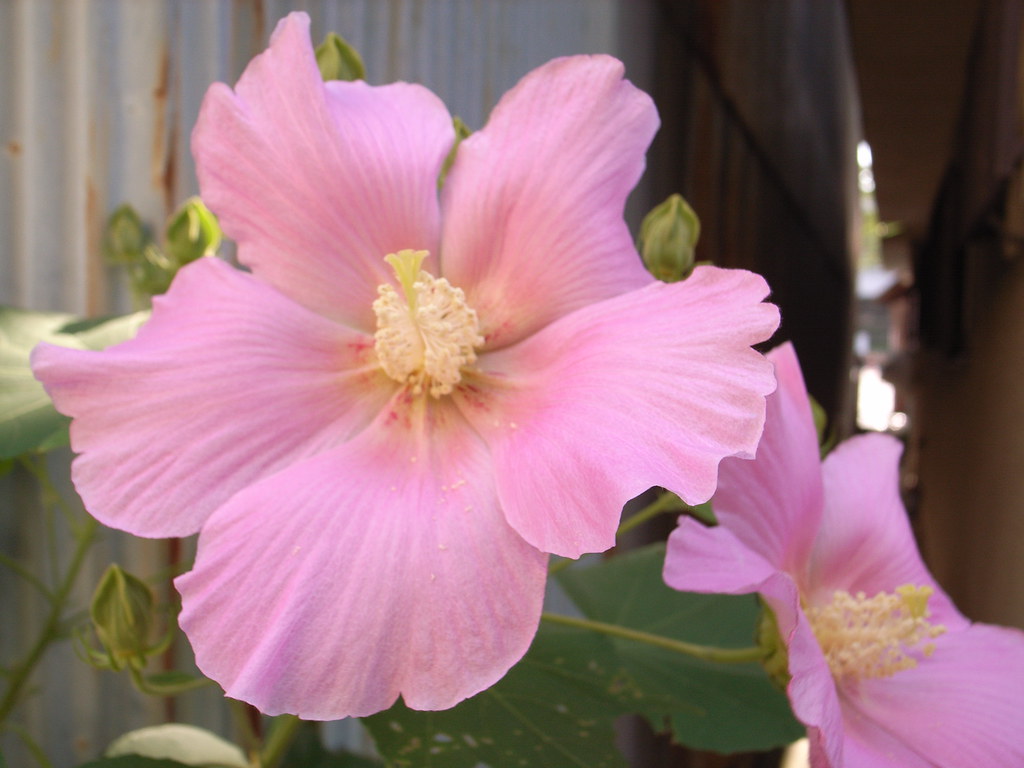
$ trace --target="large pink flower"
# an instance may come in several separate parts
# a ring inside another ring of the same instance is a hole
[[[714,509],[720,525],[712,529],[685,518],[670,538],[665,567],[665,582],[679,590],[738,594],[760,592],[776,614],[780,633],[788,648],[789,696],[796,716],[808,726],[812,765],[816,768],[978,768],[1024,765],[1024,632],[967,621],[938,586],[921,560],[899,494],[898,467],[902,445],[892,437],[876,434],[855,437],[839,445],[822,463],[807,393],[793,348],[786,344],[768,355],[775,364],[780,388],[769,398],[765,432],[754,461],[723,460]]]
[[[722,456],[753,453],[762,428],[765,395],[775,387],[770,364],[749,346],[771,335],[779,320],[762,279],[747,272],[700,268],[684,284],[657,284],[642,269],[622,217],[625,198],[640,175],[658,117],[649,98],[622,78],[622,64],[604,55],[557,59],[530,74],[500,101],[487,126],[462,144],[439,197],[437,176],[455,138],[450,116],[438,98],[418,85],[320,81],[304,14],[293,14],[279,23],[268,50],[253,60],[233,91],[221,83],[209,88],[193,138],[200,188],[251,274],[207,258],[183,269],[136,339],[96,354],[42,345],[33,366],[60,410],[73,416],[74,480],[89,510],[103,522],[145,536],[201,535],[194,569],[176,581],[184,602],[180,620],[203,672],[265,712],[327,718],[371,713],[389,707],[400,693],[414,709],[446,708],[494,683],[526,651],[540,618],[548,552],[571,557],[612,546],[623,501],[655,484],[667,485],[694,502],[711,496]]]

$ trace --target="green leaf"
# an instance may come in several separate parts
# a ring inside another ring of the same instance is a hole
[[[713,510],[712,503],[710,501],[694,506],[687,505],[686,513],[700,521],[706,525],[716,525],[717,523]]]
[[[140,328],[150,318],[150,312],[145,310],[125,315],[109,316],[71,322],[59,329],[62,335],[75,337],[74,345],[93,350],[100,350],[134,337]],[[54,343],[72,346],[61,338]]]
[[[41,340],[76,348],[98,349],[133,336],[146,317],[145,313],[83,322],[68,314],[29,311],[10,307],[0,307],[0,460],[13,458],[26,453],[53,449],[67,444],[67,427],[70,420],[56,411],[43,387],[33,376],[29,363],[32,350]]]
[[[365,80],[365,67],[359,53],[348,43],[336,33],[331,32],[327,34],[324,40],[315,50],[315,56],[323,81],[338,80],[350,81],[359,80]]]
[[[363,719],[388,765],[397,768],[519,768],[623,768],[627,765],[613,743],[613,719],[626,709],[621,701],[630,695],[630,684],[621,677],[612,648],[606,637],[584,630],[543,624],[527,654],[502,680],[489,689],[449,710],[434,712],[412,711],[400,703],[383,713]]]
[[[0,459],[13,458],[25,453],[66,443],[68,419],[55,411],[48,396],[40,383],[34,378],[29,363],[30,353],[40,340],[53,340],[59,331],[73,316],[64,314],[35,312],[8,307],[0,307]]]
[[[245,768],[250,764],[240,747],[205,729],[192,725],[177,723],[166,723],[159,725],[145,727],[126,733],[114,740],[106,750],[105,758],[94,765],[90,763],[89,768],[107,768],[111,766],[128,766],[142,768],[169,768],[180,765],[197,766],[215,766],[219,768]],[[121,759],[124,763],[107,762]],[[134,762],[144,760],[150,762]]]
[[[547,768],[625,766],[613,742],[613,722],[620,714],[641,713],[658,730],[670,730],[676,740],[696,748],[726,752],[763,750],[788,743],[805,733],[790,712],[786,697],[772,685],[759,664],[729,664],[708,662],[636,641],[609,637],[591,630],[544,622],[524,659],[493,687],[445,712],[416,712],[401,705],[364,720],[389,766],[396,768],[474,768],[478,766]],[[559,574],[563,586],[590,619],[688,642],[725,648],[752,647],[759,611],[756,596],[736,597],[679,593],[665,586],[661,577],[665,546],[658,545]]]
[[[346,751],[328,751],[322,744],[317,723],[304,721],[299,724],[299,729],[280,764],[285,768],[380,768],[384,764],[379,760],[356,755]]]
[[[620,659],[624,674],[634,687],[634,710],[643,714],[657,731],[669,727],[676,741],[695,748],[723,752],[765,750],[791,742],[805,733],[793,716],[786,698],[769,680],[760,664],[727,664],[710,662],[633,641],[615,638],[611,642]],[[666,586],[661,577],[665,554],[664,544],[659,544],[605,560],[594,566],[564,570],[557,576],[570,596],[589,618],[687,642],[726,648],[752,647],[759,610],[756,596],[702,595],[678,592]]]

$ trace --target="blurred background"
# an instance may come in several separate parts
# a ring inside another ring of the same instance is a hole
[[[905,440],[904,490],[927,562],[965,614],[974,619],[1024,627],[1024,202],[1022,101],[1024,0],[228,0],[0,0],[0,304],[97,316],[133,309],[125,275],[105,264],[100,250],[104,222],[120,204],[129,203],[155,228],[197,188],[188,142],[202,96],[211,81],[234,82],[285,12],[302,8],[312,15],[314,44],[335,30],[362,52],[370,83],[409,79],[429,85],[472,129],[481,128],[497,98],[526,72],[556,55],[609,52],[625,61],[629,79],[654,96],[663,122],[628,210],[634,230],[645,212],[672,192],[682,192],[702,220],[698,258],[764,273],[784,320],[776,340],[795,342],[811,392],[825,406],[841,436],[865,429],[890,431]],[[44,693],[23,705],[17,724],[47,746],[57,766],[94,756],[112,737],[132,728],[173,718],[226,730],[230,724],[213,691],[164,702],[137,695],[123,678],[87,668],[65,644],[53,651],[35,680]],[[18,469],[0,478],[0,552],[26,562],[62,556],[43,550],[32,479]],[[76,599],[83,606],[106,564],[115,559],[141,575],[155,574],[176,556],[172,545],[105,532],[90,556]],[[0,659],[22,652],[45,618],[45,603],[0,569]],[[627,734],[637,766],[775,766],[778,757],[723,757],[692,754],[641,734]],[[0,736],[11,767],[30,764],[12,734]],[[50,455],[56,465],[70,461],[67,451]]]

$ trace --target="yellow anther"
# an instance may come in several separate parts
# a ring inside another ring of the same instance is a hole
[[[814,632],[835,678],[871,678],[886,677],[917,665],[919,657],[931,656],[936,644],[929,642],[945,632],[945,627],[929,623],[927,602],[933,591],[929,586],[902,585],[892,593],[881,592],[870,598],[862,592],[852,595],[845,591],[835,591],[831,603],[811,607],[806,611]]]

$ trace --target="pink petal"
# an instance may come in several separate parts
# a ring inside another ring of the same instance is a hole
[[[777,573],[777,569],[725,527],[708,528],[692,518],[681,516],[678,527],[669,535],[663,574],[665,583],[677,590],[702,593],[747,594],[757,592],[765,581]]]
[[[724,526],[709,528],[685,516],[669,538],[663,577],[669,586],[684,591],[731,594],[760,593],[775,613],[780,634],[787,646],[791,679],[787,691],[796,717],[807,726],[812,752],[819,756],[815,766],[842,767],[842,728],[840,707],[831,673],[802,609],[797,586],[790,576],[779,571],[758,552]]]
[[[886,727],[867,718],[850,706],[845,706],[844,711],[844,732],[845,738],[844,749],[851,765],[861,768],[936,768],[936,764],[922,755],[914,752],[911,746],[903,742],[899,734],[895,734]]]
[[[807,726],[813,768],[841,768],[845,767],[842,716],[839,698],[830,669],[805,613],[797,585],[788,574],[777,572],[758,587],[757,591],[774,612],[779,632],[787,647],[790,680],[787,686],[787,694],[794,714],[798,720]]]
[[[725,459],[721,465],[718,489],[714,497],[714,511],[721,524],[729,528],[743,541],[777,567],[796,576],[806,567],[810,548],[821,519],[823,500],[820,457],[817,434],[799,363],[792,345],[787,343],[769,353],[768,358],[774,365],[779,387],[768,399],[764,432],[754,460]]]
[[[776,614],[780,631],[787,643],[790,680],[787,690],[794,716],[807,726],[810,745],[811,763],[814,768],[842,768],[853,764],[844,760],[845,749],[841,706],[833,677],[808,620],[803,612],[795,584],[786,576],[781,576],[773,582],[768,582],[761,590],[763,595]]]
[[[444,709],[496,682],[528,649],[539,620],[546,575],[546,556],[529,546],[505,523],[497,503],[491,463],[485,449],[450,404],[431,402],[424,414],[422,398],[409,405],[400,393],[379,420],[348,444],[291,467],[238,494],[203,527],[195,569],[176,581],[184,599],[181,620],[203,672],[222,684],[228,695],[249,702],[268,714],[288,712],[313,720],[365,715],[388,708],[400,693],[408,706],[418,709]]]
[[[659,124],[652,99],[623,79],[623,64],[609,56],[577,56],[554,60],[533,71],[502,98],[485,127],[462,143],[444,189],[444,275],[465,290],[468,303],[478,312],[490,348],[509,345],[575,309],[650,283],[623,219],[625,200],[644,169],[644,154]]]
[[[929,585],[936,590],[929,602],[934,621],[959,629],[967,623],[927,570],[920,556],[899,492],[899,460],[903,445],[893,437],[879,434],[855,436],[839,445],[826,459],[822,467],[826,502],[821,527],[814,545],[810,583],[813,587],[806,596],[810,602],[830,601],[833,590],[840,589],[854,593],[861,591],[870,596],[904,584]]]
[[[33,353],[33,369],[62,413],[72,416],[71,445],[79,455],[72,465],[73,480],[89,511],[106,524],[144,536],[179,536],[196,532],[211,512],[238,490],[291,463],[335,445],[368,423],[397,386],[376,370],[371,337],[358,334],[306,310],[252,277],[216,259],[202,259],[181,270],[167,295],[155,298],[152,318],[132,340],[96,353],[41,344]]]
[[[480,358],[481,375],[461,390],[455,400],[491,448],[497,470],[499,496],[510,524],[538,549],[570,557],[613,546],[622,504],[653,485],[665,485],[692,504],[706,501],[715,489],[718,463],[723,456],[753,452],[762,429],[765,397],[776,385],[770,364],[749,346],[769,336],[779,321],[776,307],[760,302],[768,291],[763,279],[753,273],[699,267],[687,281],[670,285],[660,283],[577,310],[518,345]]]
[[[861,682],[858,688],[844,688],[843,699],[848,739],[867,755],[894,749],[894,740],[920,759],[912,761],[901,755],[902,762],[863,762],[866,766],[917,765],[941,768],[982,768],[1024,765],[1024,686],[1024,634],[1020,630],[978,624],[937,638],[935,653],[913,669],[900,672],[889,678]]]
[[[371,332],[376,325],[371,308],[377,286],[393,279],[383,256],[401,249],[428,249],[436,255],[440,227],[436,185],[440,168],[455,135],[443,102],[423,87],[402,83],[374,88],[361,81],[322,83],[309,38],[309,17],[293,12],[279,23],[268,50],[251,61],[233,92],[225,84],[213,84],[206,96],[191,140],[203,199],[219,217],[225,232],[239,243],[239,258],[260,277],[315,311]]]

